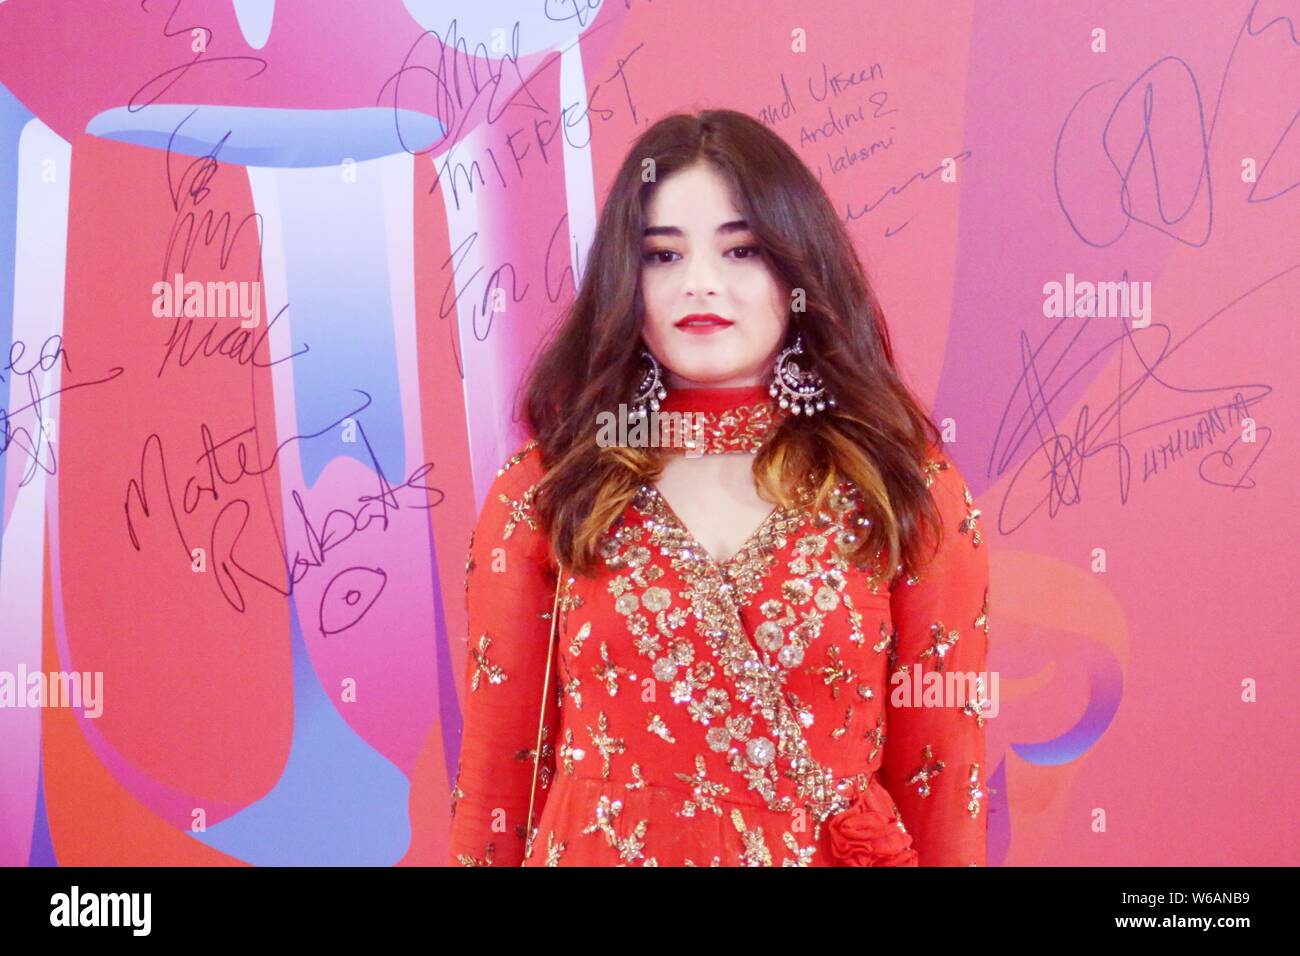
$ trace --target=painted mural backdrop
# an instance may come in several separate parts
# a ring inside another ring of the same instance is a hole
[[[1297,303],[1300,284],[1300,6],[1279,0],[1057,3],[516,0],[510,3],[223,0],[5,0],[0,18],[0,865],[443,863],[465,652],[464,568],[469,530],[495,470],[522,440],[513,402],[521,371],[581,277],[600,201],[629,142],[666,111],[725,105],[761,118],[798,150],[838,206],[880,291],[908,377],[939,418],[981,507],[992,559],[991,666],[1000,672],[1000,715],[990,723],[990,864],[1297,863],[1296,638]]]

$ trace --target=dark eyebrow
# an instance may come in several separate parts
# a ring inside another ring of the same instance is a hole
[[[661,235],[666,236],[680,237],[684,234],[680,228],[673,226],[654,226],[645,228],[643,237],[657,236]],[[737,232],[750,231],[746,220],[742,219],[727,222],[720,225],[716,231],[719,234],[728,234]]]

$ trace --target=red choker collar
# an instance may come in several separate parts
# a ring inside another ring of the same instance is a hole
[[[693,424],[699,426],[694,438],[688,437],[689,444],[682,447],[670,446],[670,450],[693,455],[738,452],[757,452],[785,412],[780,409],[768,393],[768,386],[759,384],[750,386],[670,388],[661,405],[661,413],[691,414]]]

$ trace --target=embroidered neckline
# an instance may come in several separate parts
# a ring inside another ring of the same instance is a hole
[[[718,560],[699,542],[658,489],[650,483],[641,487],[633,503],[640,511],[650,513],[660,528],[670,530],[676,540],[666,543],[680,560],[697,562],[706,567],[725,573],[743,564],[755,554],[766,554],[783,545],[787,527],[793,519],[802,524],[802,517],[797,511],[776,506],[731,556]]]
[[[694,387],[670,389],[660,408],[661,413],[690,414],[696,427],[693,434],[689,433],[682,445],[666,447],[675,452],[694,455],[742,452],[757,453],[786,412],[773,402],[764,385],[721,387]]]
[[[770,572],[776,551],[784,547],[786,538],[803,528],[809,517],[805,510],[810,491],[801,487],[800,505],[792,509],[776,508],[733,556],[719,563],[704,550],[653,485],[642,485],[633,505],[652,520],[648,545],[659,548],[687,585],[686,595],[694,617],[704,623],[702,634],[738,701],[749,702],[751,712],[709,731],[719,739],[709,745],[716,751],[728,750],[728,767],[742,776],[770,810],[789,813],[802,804],[814,820],[813,841],[818,841],[823,822],[852,805],[853,793],[866,786],[870,773],[861,773],[838,779],[830,767],[822,765],[813,755],[793,704],[785,697],[782,675],[763,664],[764,658],[742,623],[740,608],[760,590]],[[784,777],[793,780],[795,795],[781,793],[779,783]],[[839,526],[834,523],[810,531],[810,537],[823,536]],[[617,547],[605,557],[612,567],[619,567]],[[753,717],[761,714],[766,724],[754,728]]]

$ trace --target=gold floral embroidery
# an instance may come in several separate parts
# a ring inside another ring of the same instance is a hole
[[[567,847],[567,842],[563,841],[556,842],[554,831],[548,831],[547,852],[545,865],[549,867],[557,867],[561,856]]]
[[[584,623],[570,641],[568,648],[568,652],[571,656],[576,657],[580,655],[583,644],[590,635],[592,630],[592,626],[590,621]]]
[[[519,523],[524,522],[534,531],[538,530],[538,526],[532,514],[532,509],[537,487],[536,483],[524,491],[521,499],[517,501],[510,498],[503,493],[498,493],[498,499],[511,510],[503,529],[503,540],[508,540]]]
[[[786,413],[772,402],[763,401],[738,406],[720,411],[699,410],[692,413],[692,422],[697,428],[673,427],[678,420],[670,417],[664,419],[668,441],[662,443],[665,448],[689,454],[716,454],[732,452],[758,452],[774,427]]]
[[[982,675],[976,675],[975,680],[975,694],[973,700],[969,700],[963,705],[962,713],[975,718],[978,727],[983,729],[984,721],[984,710],[988,708],[990,702],[985,693],[984,679]]]
[[[566,693],[574,702],[576,708],[580,710],[582,705],[581,681],[579,677],[570,673],[567,658],[563,655],[559,655],[559,662],[561,677],[558,684],[559,690],[560,705],[563,706],[563,697]]]
[[[551,730],[550,726],[543,726],[541,756],[536,762],[539,766],[538,775],[538,784],[541,790],[545,790],[549,787],[554,770],[554,763],[555,751],[551,739]],[[516,750],[514,759],[532,764],[536,758],[537,750],[535,744],[530,744],[530,746]]]
[[[722,811],[715,798],[720,797],[729,792],[729,788],[723,783],[707,780],[707,768],[703,756],[696,754],[694,763],[696,770],[694,775],[679,772],[675,774],[677,779],[692,785],[693,799],[687,799],[679,812],[684,817],[693,817],[698,810],[711,811],[721,817]]]
[[[928,797],[931,791],[930,781],[941,773],[946,764],[941,760],[935,762],[931,744],[926,744],[923,749],[923,766],[906,781],[909,785],[917,783],[917,793],[922,797]]]
[[[476,692],[479,688],[481,679],[485,674],[487,683],[500,684],[508,678],[503,666],[491,663],[488,657],[488,648],[493,640],[485,633],[479,637],[477,647],[471,648],[472,656],[475,666],[472,676],[471,690]]]
[[[845,716],[841,726],[832,730],[831,735],[832,739],[838,739],[848,732],[849,725],[851,724],[854,711],[852,707],[848,707],[845,712]]]
[[[891,628],[889,622],[882,620],[880,626],[880,634],[881,640],[873,646],[873,652],[879,653],[889,648],[891,660],[894,654],[894,648],[897,636],[896,629]]]
[[[602,710],[598,717],[599,733],[588,725],[588,729],[594,745],[602,756],[602,778],[608,780],[610,776],[610,759],[612,754],[625,752],[626,746],[623,739],[610,736],[607,732],[608,728],[608,721],[607,716]]]
[[[469,588],[469,578],[476,566],[473,552],[475,529],[471,529],[467,554],[465,569],[465,590],[468,594]]]
[[[815,721],[815,711],[793,692],[789,692],[787,695],[790,706],[801,727],[806,729],[812,726]]]
[[[959,632],[955,630],[948,631],[945,635],[945,628],[942,621],[931,624],[930,633],[932,644],[918,655],[919,659],[934,657],[935,669],[940,672],[944,671],[944,666],[946,655],[959,638]]]
[[[626,790],[638,790],[645,787],[646,782],[642,776],[639,764],[634,762],[631,767],[634,782],[625,784],[624,786]]]
[[[621,813],[623,808],[622,800],[611,801],[607,795],[601,795],[595,813],[595,820],[582,831],[584,835],[603,832],[610,846],[618,850],[620,858],[630,862],[642,856],[643,839],[648,827],[648,820],[643,819],[636,824],[632,832],[625,839],[619,839],[614,822]]]
[[[763,838],[763,832],[761,826],[751,828],[747,826],[739,809],[733,808],[730,815],[733,826],[741,836],[744,846],[741,856],[742,865],[752,867],[772,865],[772,858]]]
[[[603,640],[600,644],[600,651],[601,663],[593,666],[592,670],[598,682],[604,683],[610,697],[617,697],[619,676],[626,673],[628,682],[635,682],[636,674],[625,667],[613,663],[610,659],[607,643]]]
[[[574,765],[576,761],[581,761],[586,754],[582,749],[573,747],[573,728],[566,728],[563,741],[558,750],[562,768],[567,776],[573,776],[575,771]]]
[[[840,660],[840,649],[833,645],[827,648],[826,655],[829,663],[820,669],[825,684],[831,687],[832,697],[838,699],[840,690],[838,683],[853,680],[857,674]]]
[[[643,857],[644,839],[648,826],[648,820],[642,818],[631,831],[622,841],[616,841],[614,845],[619,851],[620,858],[630,862]],[[643,865],[657,865],[652,858]]]
[[[669,743],[675,743],[676,739],[672,734],[667,725],[659,714],[656,713],[651,715],[648,723],[647,730]]]
[[[922,473],[925,487],[929,488],[932,487],[934,480],[939,471],[949,469],[950,463],[946,460],[941,458],[936,460],[927,458],[922,465]]]
[[[959,533],[971,533],[973,546],[978,547],[982,541],[982,535],[977,523],[981,513],[979,509],[975,508],[973,499],[967,486],[963,484],[964,501],[969,511],[959,525]]]
[[[864,735],[866,740],[871,741],[873,745],[867,759],[868,764],[872,764],[886,741],[883,715],[878,715],[876,727]]]
[[[984,594],[983,603],[981,611],[974,622],[975,628],[983,630],[987,639],[989,632],[989,625],[988,621],[989,609],[989,588],[986,586]]]
[[[967,810],[972,818],[976,818],[979,813],[984,793],[980,787],[978,779],[979,771],[979,764],[975,763],[971,765],[968,782],[968,791],[970,799],[967,805]]]
[[[518,463],[530,452],[539,446],[536,439],[531,439],[522,446],[518,452],[513,455],[498,469],[497,476],[499,477],[505,474],[505,472]]]
[[[459,783],[461,775],[461,762],[458,760],[457,770],[451,791],[450,798],[450,817],[454,820],[458,801],[465,796],[464,791],[460,788]]]
[[[486,845],[485,850],[484,857],[481,859],[465,854],[458,854],[457,859],[462,865],[467,867],[478,866],[492,866],[495,852],[495,844],[490,842]]]
[[[787,848],[794,855],[793,859],[788,858],[783,860],[782,867],[807,867],[811,865],[811,859],[816,850],[815,846],[800,847],[791,832],[785,832],[782,838]]]

